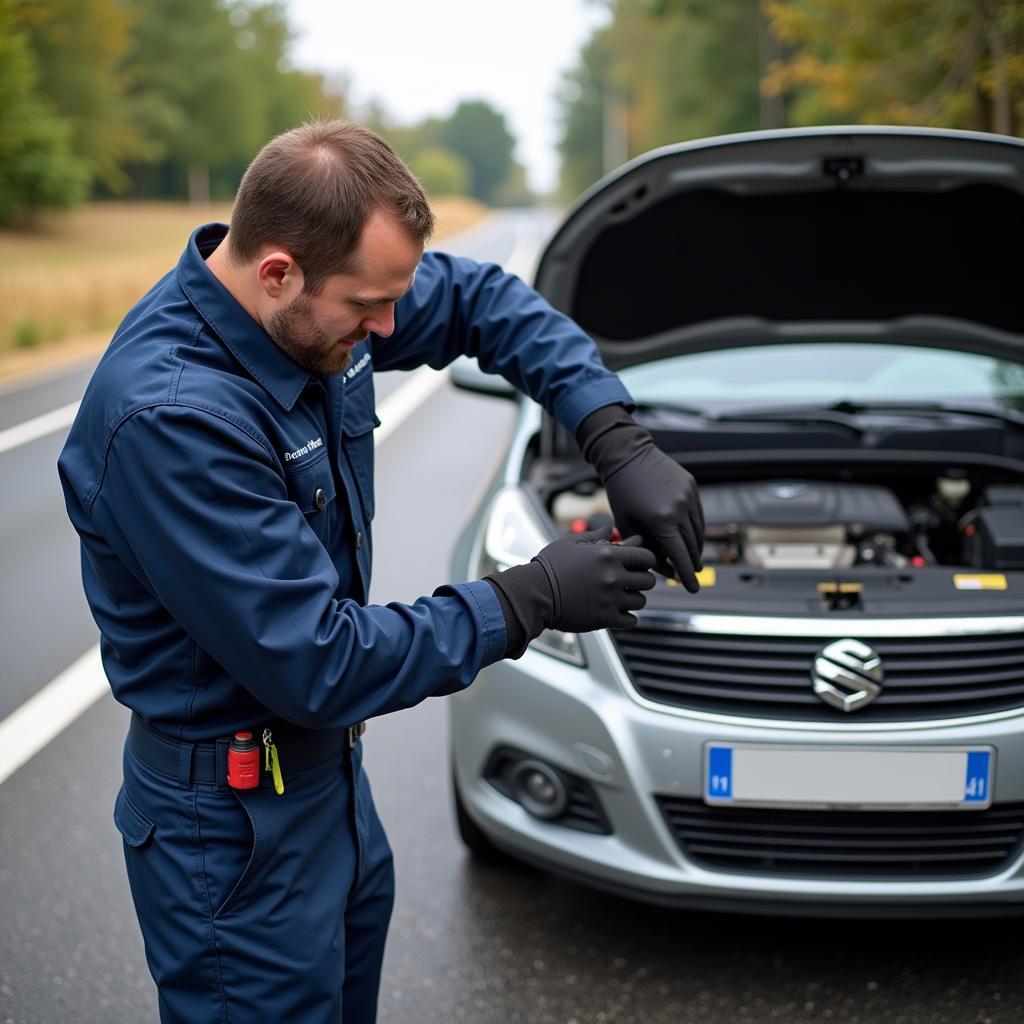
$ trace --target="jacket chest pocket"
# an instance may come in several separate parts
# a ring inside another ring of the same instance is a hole
[[[359,494],[360,504],[367,520],[373,520],[375,509],[373,478],[374,468],[374,443],[373,430],[381,424],[375,413],[374,390],[372,380],[367,373],[366,379],[346,393],[342,417],[342,440],[344,451],[352,471]]]
[[[338,503],[336,499],[336,486],[329,459],[325,454],[309,464],[286,469],[286,485],[289,496],[295,503],[314,532],[325,546],[339,522]]]

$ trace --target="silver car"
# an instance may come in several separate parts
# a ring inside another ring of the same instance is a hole
[[[891,915],[985,915],[1024,910],[1024,142],[992,135],[917,129],[843,127],[736,135],[669,147],[637,159],[590,191],[568,214],[541,257],[535,287],[588,330],[639,403],[635,415],[699,480],[707,527],[700,594],[660,577],[634,629],[578,635],[547,632],[519,660],[497,663],[450,703],[455,808],[463,840],[478,856],[509,855],[603,889],[663,904],[761,912]],[[557,535],[608,521],[605,493],[570,437],[525,400],[497,475],[456,548],[454,573],[465,580],[526,560]],[[471,366],[457,371],[458,384],[498,394],[503,387]]]

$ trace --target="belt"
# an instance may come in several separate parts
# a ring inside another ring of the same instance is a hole
[[[128,733],[128,744],[135,755],[148,766],[161,773],[177,779],[180,785],[187,787],[196,782],[225,786],[227,773],[227,752],[230,736],[212,742],[196,742],[180,741],[160,732],[144,722],[138,714],[133,712]],[[290,732],[286,737],[274,740],[285,776],[335,759],[353,748],[367,727],[365,721],[342,730]],[[257,726],[251,730],[259,740],[263,729]]]

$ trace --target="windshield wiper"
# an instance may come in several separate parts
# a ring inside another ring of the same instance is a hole
[[[710,415],[707,410],[699,407],[671,402],[654,402],[636,401],[636,410],[648,414],[660,414],[667,415],[676,414],[705,419]]]
[[[853,429],[860,429],[852,418],[860,414],[881,413],[891,413],[899,415],[912,415],[919,414],[935,417],[962,415],[993,419],[1024,427],[1024,414],[1009,409],[937,402],[853,402],[844,400],[826,405],[797,405],[742,409],[723,413],[711,418],[728,421],[751,422],[777,420],[796,422],[813,422],[820,421],[841,423]]]
[[[858,435],[862,434],[863,430],[853,417],[848,409],[837,404],[833,406],[788,406],[745,409],[708,414],[708,418],[716,422],[773,422],[836,426]]]
[[[957,415],[993,419],[1019,427],[1024,427],[1024,412],[994,407],[925,401],[919,402],[857,402],[843,400],[825,405],[806,404],[754,406],[719,412],[685,404],[638,402],[637,409],[649,416],[671,418],[675,415],[698,418],[713,423],[776,422],[798,424],[821,424],[839,427],[859,435],[864,433],[864,426],[856,419],[859,415],[875,413],[889,413],[897,415],[920,415],[935,418]]]
[[[822,424],[839,427],[859,436],[863,431],[854,420],[843,412],[815,406],[800,406],[759,409],[755,408],[719,413],[698,407],[674,403],[661,403],[639,402],[636,409],[643,414],[645,424],[657,427],[659,418],[662,425],[676,417],[697,418],[711,423],[744,422],[768,422]]]
[[[840,402],[830,408],[841,408],[845,411],[871,413],[871,412],[914,413],[934,414],[938,416],[955,415],[973,416],[998,420],[1020,426],[1024,426],[1024,414],[1011,409],[988,406],[978,406],[969,404],[924,401],[920,402],[896,402],[862,403]]]

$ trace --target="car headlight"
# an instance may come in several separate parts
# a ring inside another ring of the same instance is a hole
[[[483,535],[475,576],[479,578],[496,571],[502,571],[515,565],[527,563],[538,552],[551,541],[522,492],[513,487],[505,487],[497,493],[490,506],[483,529]],[[585,660],[576,634],[555,630],[546,630],[529,644],[531,648],[579,666],[585,665]]]

